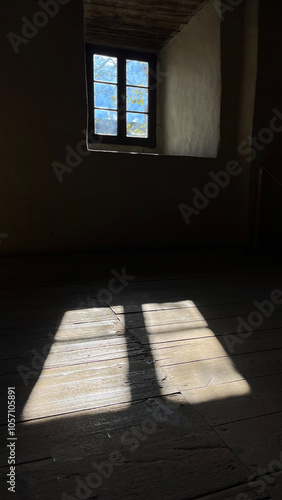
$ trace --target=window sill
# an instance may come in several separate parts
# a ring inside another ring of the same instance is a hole
[[[88,144],[87,150],[95,152],[126,153],[133,154],[160,155],[157,147],[153,148],[138,146],[123,145],[113,144],[107,144],[103,143],[99,144]]]

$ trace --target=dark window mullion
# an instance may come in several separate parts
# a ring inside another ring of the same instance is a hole
[[[150,88],[147,86],[140,86],[131,84],[127,84],[127,87],[142,89],[147,90]]]
[[[97,106],[93,109],[102,110],[113,112],[116,112],[117,110],[117,109],[102,107],[104,108],[100,107],[97,107]]]
[[[126,78],[126,63],[125,59],[122,55],[118,57],[118,135],[123,142],[126,136],[126,130],[125,132],[126,126],[126,84],[125,86]]]
[[[153,55],[152,59],[154,62],[154,71],[152,65],[152,61],[149,62],[149,73],[148,77],[149,82],[148,103],[148,136],[155,145],[156,139],[156,76],[157,62]]]
[[[88,115],[89,113],[88,120],[88,136],[91,132],[93,134],[95,130],[94,104],[94,86],[92,82],[93,82],[94,70],[94,66],[93,53],[90,49],[86,50],[86,63],[89,68],[87,75],[88,89],[91,89],[91,85],[92,85],[92,89],[93,90],[88,93]]]
[[[117,83],[115,82],[110,82],[95,80],[92,81],[95,83],[107,85],[113,85],[117,86]]]
[[[147,114],[148,116],[149,112],[150,111],[139,111],[133,110],[135,111],[127,111],[130,113],[137,114],[141,114],[143,115]]]

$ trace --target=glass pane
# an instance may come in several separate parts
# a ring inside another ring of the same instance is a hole
[[[94,81],[100,81],[117,83],[117,59],[118,58],[94,54]]]
[[[138,87],[127,87],[127,109],[128,111],[132,111],[147,112],[148,110],[148,91],[149,90]]]
[[[127,131],[126,133],[127,137],[135,137],[144,138],[148,137],[148,115],[146,114],[134,113],[127,113],[127,120],[126,127]]]
[[[95,109],[95,132],[96,134],[105,135],[117,135],[117,112],[108,110],[105,110]]]
[[[148,87],[148,77],[149,67],[148,63],[140,61],[127,60],[126,63],[126,84],[129,85],[143,86]]]
[[[94,106],[100,108],[117,109],[117,85],[94,83]]]

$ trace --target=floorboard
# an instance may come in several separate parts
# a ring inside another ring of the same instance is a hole
[[[81,498],[105,500],[117,499],[133,500],[282,500],[282,303],[276,304],[270,314],[262,319],[244,339],[238,336],[238,317],[248,321],[249,315],[257,309],[255,302],[269,300],[272,290],[281,288],[282,266],[280,259],[240,253],[211,254],[207,260],[205,253],[198,252],[173,257],[155,253],[145,262],[140,255],[91,255],[9,258],[0,261],[1,336],[0,341],[0,379],[1,391],[0,428],[1,442],[5,442],[7,434],[7,387],[16,386],[17,500],[77,500]],[[114,270],[119,273],[124,267],[132,277],[119,293],[109,291],[109,285]],[[0,458],[0,477],[5,486],[8,456],[5,449]],[[11,498],[6,489],[0,499]],[[101,290],[108,291],[100,301]]]

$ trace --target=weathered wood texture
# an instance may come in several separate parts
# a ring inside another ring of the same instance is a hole
[[[79,491],[84,498],[139,500],[282,500],[282,364],[282,304],[278,303],[245,338],[238,336],[238,317],[248,321],[249,314],[257,310],[256,303],[268,300],[273,290],[281,288],[281,263],[271,259],[249,261],[247,257],[218,256],[207,261],[198,256],[182,264],[181,271],[169,271],[166,259],[162,274],[155,266],[151,278],[148,264],[139,272],[142,262],[135,265],[123,260],[119,268],[110,257],[103,272],[96,256],[29,259],[5,259],[0,265],[3,276],[0,292],[1,303],[0,372],[1,397],[0,416],[0,441],[5,443],[7,435],[7,386],[16,386],[17,484],[16,500],[77,500]],[[134,278],[121,293],[113,293],[108,303],[98,301],[99,290],[108,288],[112,270],[124,267]],[[0,476],[4,489],[0,499],[11,498],[6,489],[7,455],[3,453],[0,459]],[[96,468],[106,463],[113,452],[119,453],[120,461],[109,474]],[[78,491],[78,485],[96,480],[100,473],[101,485]]]
[[[164,3],[157,0],[146,0],[142,1],[136,0],[84,0],[85,38],[87,42],[117,45],[121,45],[130,48],[137,48],[148,49],[157,51],[161,49],[174,35],[178,33],[183,25],[189,22],[196,13],[207,4],[209,0],[166,0]]]

